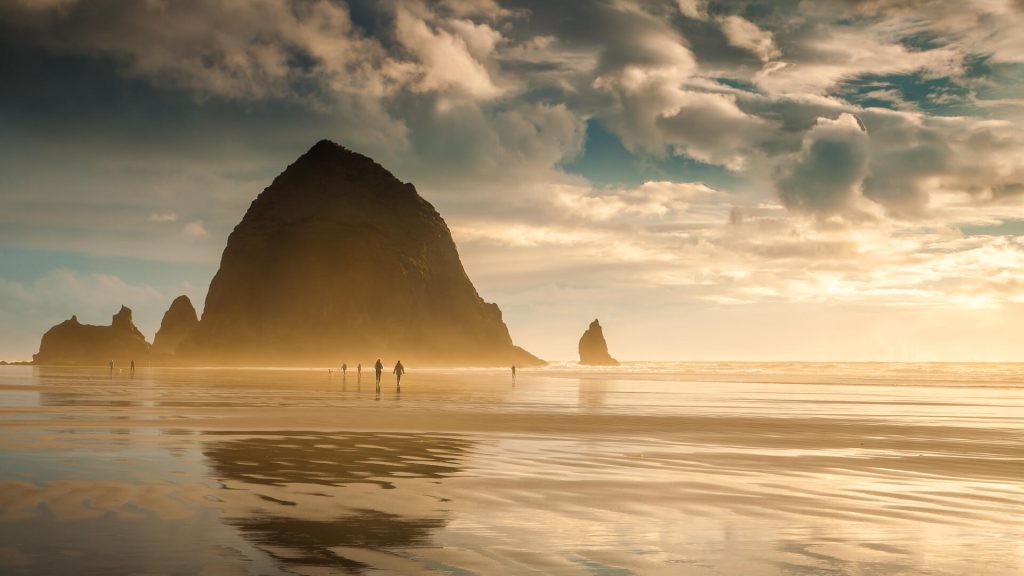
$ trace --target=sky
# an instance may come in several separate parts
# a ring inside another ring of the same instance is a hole
[[[29,360],[46,328],[72,316],[104,325],[123,303],[150,339],[174,296],[186,293],[200,310],[228,235],[254,197],[293,160],[324,137],[372,157],[434,204],[450,226],[467,272],[484,298],[499,305],[516,343],[547,359],[575,359],[578,339],[593,317],[600,318],[613,356],[637,360],[737,360],[1024,361],[1024,0],[752,0],[602,1],[496,0],[0,0],[0,359]]]

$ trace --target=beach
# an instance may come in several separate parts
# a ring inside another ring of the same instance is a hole
[[[590,369],[570,364],[520,370],[515,380],[507,369],[408,369],[399,393],[387,372],[378,395],[371,371],[342,375],[336,370],[139,368],[133,378],[126,369],[0,366],[0,574],[648,574],[1007,575],[1024,573],[1024,364],[627,363],[618,368]]]

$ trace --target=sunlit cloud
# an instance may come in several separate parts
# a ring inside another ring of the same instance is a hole
[[[183,231],[185,235],[194,238],[204,238],[209,236],[209,233],[204,226],[203,222],[200,220],[187,223],[184,227]]]
[[[177,214],[171,211],[152,212],[147,218],[147,221],[156,223],[169,222],[176,222],[178,218]]]

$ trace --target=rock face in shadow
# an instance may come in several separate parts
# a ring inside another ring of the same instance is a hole
[[[598,365],[613,366],[620,365],[618,361],[611,357],[608,351],[606,342],[603,335],[603,330],[596,318],[584,333],[581,338],[578,345],[580,360],[580,364],[589,365]]]
[[[71,364],[82,365],[103,365],[112,360],[118,364],[126,364],[133,360],[139,362],[149,357],[150,345],[132,321],[132,311],[123,305],[119,312],[113,316],[111,326],[104,326],[81,324],[76,316],[53,327],[44,334],[41,341],[39,353],[33,355],[34,364],[65,365]]]
[[[326,140],[319,142],[289,167],[258,196],[229,237],[219,269],[210,286],[202,318],[195,332],[182,345],[178,353],[191,362],[234,365],[335,365],[341,362],[371,364],[378,356],[391,363],[400,358],[407,365],[427,364],[501,366],[538,363],[538,359],[514,347],[497,305],[484,302],[465,273],[447,225],[431,204],[419,196],[412,184],[403,183],[371,159]]]
[[[182,341],[184,341],[199,324],[198,316],[188,296],[183,295],[176,298],[163,316],[160,327],[155,336],[152,346],[152,354],[163,356],[170,356],[176,353]]]

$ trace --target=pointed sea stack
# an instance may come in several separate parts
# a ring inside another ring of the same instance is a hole
[[[155,335],[151,350],[154,355],[171,356],[175,354],[181,343],[195,329],[199,322],[197,314],[188,296],[183,295],[176,298],[164,315],[159,329]]]
[[[120,364],[126,364],[134,359],[137,363],[149,357],[150,345],[132,321],[132,311],[123,305],[118,313],[114,315],[110,326],[104,326],[81,324],[76,316],[53,327],[44,334],[41,341],[39,353],[33,355],[34,363],[40,365],[104,365],[112,360]]]
[[[581,338],[578,345],[580,360],[580,364],[589,365],[595,365],[616,366],[620,363],[610,356],[607,347],[599,321],[595,319],[584,333]]]
[[[240,365],[335,365],[343,361],[371,365],[378,356],[391,364],[399,358],[406,364],[501,366],[543,363],[539,359],[514,346],[497,305],[482,301],[463,268],[447,225],[431,204],[419,196],[412,184],[403,183],[371,159],[326,140],[320,141],[281,174],[257,197],[231,234],[206,299],[203,315],[194,333],[180,346],[178,354],[193,363]]]

